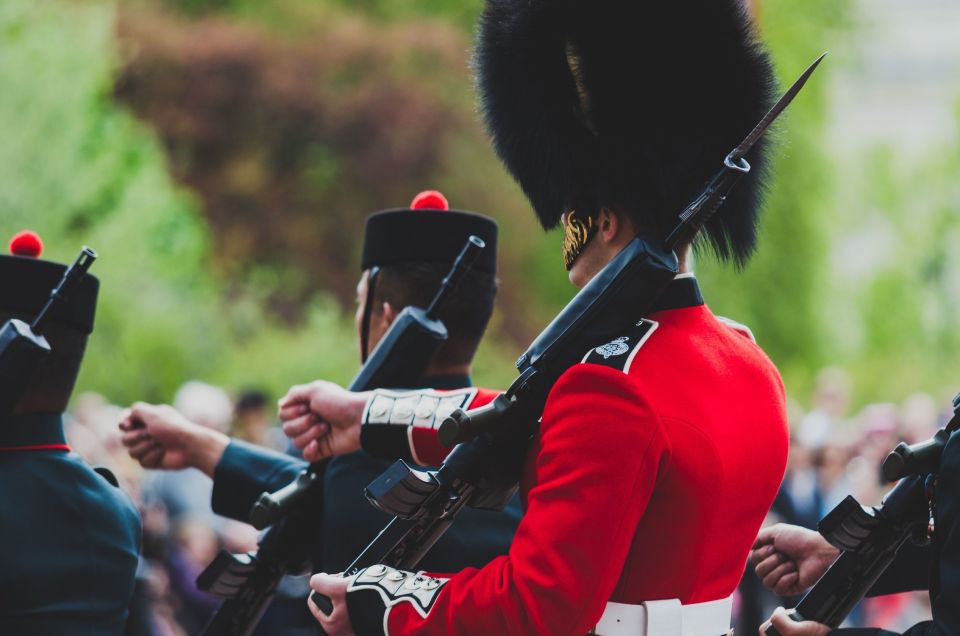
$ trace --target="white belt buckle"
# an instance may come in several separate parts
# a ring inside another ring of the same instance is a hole
[[[642,604],[646,607],[646,636],[683,636],[683,607],[679,599],[665,599],[667,600],[647,601]]]
[[[715,636],[725,633],[728,629],[732,607],[732,596],[720,600],[683,606],[678,599],[648,601],[638,605],[609,602],[603,614],[592,633],[601,636]]]

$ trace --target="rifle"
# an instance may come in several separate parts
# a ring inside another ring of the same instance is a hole
[[[52,352],[51,346],[43,334],[45,327],[53,309],[68,298],[97,258],[97,252],[85,246],[75,261],[66,271],[60,282],[51,292],[47,302],[30,324],[18,319],[9,319],[0,330],[0,415],[11,415],[27,389],[40,362]]]
[[[250,511],[250,523],[259,530],[270,527],[261,537],[256,551],[245,554],[232,554],[222,550],[197,579],[198,588],[225,599],[202,633],[206,636],[247,635],[253,631],[273,597],[279,582],[285,574],[305,571],[309,561],[309,541],[311,537],[310,509],[315,507],[323,488],[323,476],[327,461],[312,463],[293,482],[273,493],[263,493]],[[402,385],[411,377],[421,375],[437,350],[448,337],[446,326],[438,318],[438,313],[444,303],[470,269],[485,246],[484,241],[475,236],[470,236],[427,309],[408,306],[402,310],[349,386],[350,390],[358,391]]]
[[[953,400],[954,414],[950,421],[929,440],[912,446],[902,442],[888,455],[883,464],[883,475],[890,481],[900,480],[877,507],[863,507],[850,495],[822,519],[817,529],[827,541],[840,550],[841,554],[789,615],[795,621],[814,621],[834,628],[839,626],[849,613],[863,598],[893,561],[902,547],[909,542],[921,545],[929,543],[929,531],[933,522],[928,496],[930,487],[937,475],[943,451],[951,434],[960,429],[960,393]],[[779,636],[772,626],[766,630],[767,636]]]
[[[347,577],[366,567],[378,564],[412,570],[449,527],[463,506],[500,511],[515,492],[527,446],[552,386],[567,369],[581,361],[584,352],[617,336],[647,312],[678,273],[678,259],[673,249],[692,241],[709,218],[717,211],[740,178],[752,169],[744,157],[805,84],[824,56],[820,57],[806,70],[741,143],[725,157],[722,168],[682,212],[679,223],[665,240],[642,233],[633,238],[572,300],[516,361],[519,376],[507,390],[486,406],[466,411],[456,410],[440,425],[440,442],[455,447],[438,470],[414,470],[401,459],[367,487],[364,493],[373,505],[395,517],[344,572]],[[326,614],[333,610],[330,599],[314,592],[310,598]]]

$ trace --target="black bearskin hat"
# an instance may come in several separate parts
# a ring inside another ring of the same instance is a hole
[[[573,210],[591,215],[606,207],[627,213],[641,227],[665,238],[677,223],[679,214],[721,167],[724,157],[747,135],[772,104],[774,82],[770,60],[756,40],[741,0],[487,0],[479,29],[475,60],[482,111],[497,153],[524,190],[545,229],[557,226],[563,213]],[[706,236],[720,257],[743,263],[753,251],[765,163],[765,146],[761,141],[746,157],[753,167],[706,226]]]

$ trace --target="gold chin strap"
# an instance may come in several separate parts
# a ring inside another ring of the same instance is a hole
[[[592,215],[581,215],[575,209],[563,215],[564,234],[563,247],[563,255],[565,267],[569,271],[586,246],[596,233],[598,227]]]

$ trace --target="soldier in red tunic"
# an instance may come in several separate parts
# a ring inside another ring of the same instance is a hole
[[[630,331],[589,351],[552,386],[520,482],[526,510],[508,554],[481,568],[452,573],[411,573],[374,565],[347,577],[321,574],[312,578],[312,587],[334,601],[329,616],[310,606],[328,634],[515,634],[635,636],[716,636],[728,630],[732,595],[742,574],[749,549],[782,479],[787,454],[787,428],[781,376],[745,328],[715,316],[704,303],[690,268],[690,245],[679,248],[681,274]],[[769,105],[772,71],[737,0],[677,0],[657,4],[603,0],[488,0],[480,29],[477,64],[482,107],[498,153],[523,188],[545,228],[565,224],[564,254],[572,283],[582,287],[641,231],[665,236],[728,150],[747,134]],[[405,425],[420,446],[414,455],[435,464],[437,448],[428,449],[442,395],[421,393],[353,393],[325,384],[292,393],[280,404],[289,435],[311,427],[321,435],[320,449],[349,450],[361,445],[363,426]],[[748,156],[755,170],[704,228],[704,238],[721,258],[743,263],[754,249],[763,147]]]

